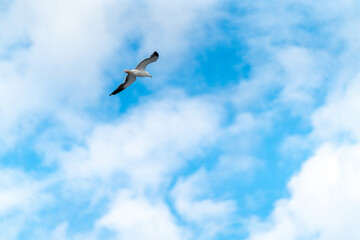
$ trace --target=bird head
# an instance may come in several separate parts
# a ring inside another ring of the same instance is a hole
[[[131,70],[125,70],[122,72],[130,74],[132,73]]]

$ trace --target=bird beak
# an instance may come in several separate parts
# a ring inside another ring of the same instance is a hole
[[[153,78],[151,77],[153,76],[149,75],[150,78]]]

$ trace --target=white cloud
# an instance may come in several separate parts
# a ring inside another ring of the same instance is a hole
[[[308,136],[304,135],[290,135],[292,136],[287,136],[283,141],[279,149],[280,152],[283,156],[286,161],[282,163],[287,165],[292,161],[287,160],[291,160],[295,162],[299,161],[303,161],[305,154],[313,149],[314,145],[314,141],[310,140]]]
[[[244,178],[248,178],[251,179],[251,177],[254,173],[256,169],[257,170],[262,167],[265,163],[262,161],[255,158],[251,156],[241,156],[241,154],[237,153],[236,154],[230,155],[224,155],[220,157],[218,162],[214,169],[212,170],[212,174],[213,174],[218,177],[227,178],[232,178],[238,176],[240,172]]]
[[[141,189],[146,186],[158,186],[169,174],[185,164],[188,159],[202,153],[202,149],[214,140],[218,133],[221,112],[217,107],[200,98],[189,99],[174,92],[173,96],[150,101],[124,115],[122,119],[110,124],[98,125],[86,141],[84,147],[75,147],[70,151],[59,157],[60,165],[68,179],[90,179],[94,178],[109,179],[116,173],[122,173],[134,185]]]
[[[358,123],[360,119],[360,108],[358,103],[360,99],[358,93],[360,89],[359,79],[360,75],[356,75],[345,88],[334,89],[333,93],[329,96],[327,104],[317,110],[312,118],[315,131],[314,129],[313,137],[321,140],[326,139],[339,140],[341,141],[346,140],[351,141],[360,139],[360,128]]]
[[[341,238],[350,239],[358,239],[360,235],[356,224],[360,209],[358,207],[360,193],[355,184],[360,180],[359,163],[360,152],[359,135],[357,103],[359,86],[356,76],[346,85],[345,89],[334,89],[329,95],[326,104],[317,110],[312,117],[314,129],[309,138],[302,141],[307,142],[316,142],[315,147],[319,146],[314,155],[304,163],[298,175],[294,176],[288,184],[291,195],[289,199],[283,199],[278,201],[270,217],[263,224],[253,224],[250,239],[337,239]],[[330,142],[333,144],[321,144],[321,142]]]
[[[35,219],[38,214],[38,210],[44,207],[51,199],[50,195],[46,194],[45,191],[46,184],[36,180],[22,172],[17,170],[7,169],[1,169],[0,173],[0,230],[2,239],[17,239],[18,236],[26,227],[27,222]]]
[[[51,231],[48,230],[50,229],[41,229],[41,232],[39,232],[35,235],[30,237],[34,238],[46,240],[48,239],[53,240],[69,240],[67,239],[76,240],[90,240],[103,239],[99,233],[99,230],[95,228],[94,229],[93,231],[89,231],[88,233],[69,233],[69,223],[67,222],[63,222],[59,224]]]
[[[72,2],[60,1],[43,1],[37,4],[33,1],[19,0],[12,3],[4,18],[0,18],[0,24],[5,26],[4,31],[11,36],[8,45],[15,44],[24,38],[27,42],[26,46],[21,45],[10,52],[8,57],[0,61],[0,76],[2,80],[0,84],[0,114],[2,121],[0,128],[2,144],[4,149],[14,144],[16,140],[31,133],[39,122],[52,116],[56,119],[58,113],[76,111],[83,107],[95,104],[94,100],[98,98],[103,85],[100,80],[101,72],[101,64],[111,51],[116,47],[102,21],[97,21],[105,14],[100,1],[89,1],[85,10],[83,6]],[[68,9],[70,3],[72,7]]]
[[[66,222],[63,223],[57,226],[51,234],[49,238],[52,240],[65,240],[66,238],[66,231],[68,227],[68,223]]]
[[[356,239],[360,238],[360,232],[357,226],[357,219],[360,212],[359,204],[360,196],[360,192],[358,188],[360,163],[358,160],[360,156],[360,144],[344,146],[324,145],[303,166],[299,174],[294,176],[288,184],[291,195],[290,199],[283,199],[278,201],[272,214],[265,222],[261,224],[253,222],[251,233],[249,239],[265,239],[269,240],[274,239]]]
[[[0,187],[0,214],[4,216],[12,213],[17,210],[29,211],[36,210],[40,202],[44,201],[45,195],[41,194],[42,189],[45,185],[40,182],[38,182],[25,174],[17,170],[4,169],[0,171],[1,184]]]
[[[228,154],[231,154],[231,152],[242,152],[242,153],[251,151],[255,145],[260,143],[264,135],[270,132],[273,126],[277,114],[269,110],[258,113],[253,113],[245,111],[239,109],[233,119],[231,123],[223,129],[221,141],[225,143],[223,147]]]
[[[165,203],[159,202],[149,202],[146,198],[139,196],[134,196],[130,191],[120,191],[117,197],[110,205],[109,212],[97,222],[97,227],[103,227],[118,231],[118,238],[126,240],[147,239],[155,240],[168,239],[187,239],[185,232],[177,225],[173,216]]]
[[[302,47],[291,46],[278,51],[277,56],[281,69],[284,73],[282,77],[284,81],[284,87],[281,92],[279,98],[286,105],[290,105],[292,110],[296,112],[309,112],[308,109],[312,109],[316,100],[316,92],[324,80],[322,71],[318,62],[323,62],[325,58],[320,54],[306,48]]]
[[[275,111],[288,111],[295,117],[301,116],[305,122],[322,100],[327,89],[333,77],[329,71],[335,69],[333,56],[331,50],[337,51],[335,40],[326,38],[322,35],[333,28],[325,26],[321,28],[317,25],[319,20],[317,14],[310,14],[316,4],[308,4],[301,1],[289,1],[278,0],[270,4],[266,1],[242,1],[238,6],[245,11],[245,15],[233,20],[238,23],[239,35],[242,44],[249,47],[243,57],[250,67],[247,79],[240,80],[233,93],[234,103],[241,108],[262,110],[271,108]],[[309,29],[311,25],[315,30]]]
[[[234,201],[230,200],[215,200],[210,197],[206,197],[206,195],[211,195],[211,181],[214,181],[213,176],[202,168],[187,178],[178,180],[171,194],[175,204],[176,210],[185,221],[191,224],[195,224],[195,225],[199,232],[195,234],[197,239],[212,239],[219,233],[224,233],[232,222],[232,217],[236,210],[236,205]]]

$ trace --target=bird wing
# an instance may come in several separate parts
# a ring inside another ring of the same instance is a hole
[[[135,69],[140,70],[145,70],[146,66],[151,63],[156,61],[159,57],[159,54],[155,51],[150,57],[143,60],[137,65]]]
[[[122,91],[126,88],[128,87],[136,80],[136,76],[133,74],[127,74],[123,83],[119,85],[117,89],[110,94],[110,96],[114,95]]]

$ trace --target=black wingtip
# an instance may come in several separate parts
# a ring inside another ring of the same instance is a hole
[[[157,51],[154,51],[153,55],[157,56],[158,58],[159,55]]]

